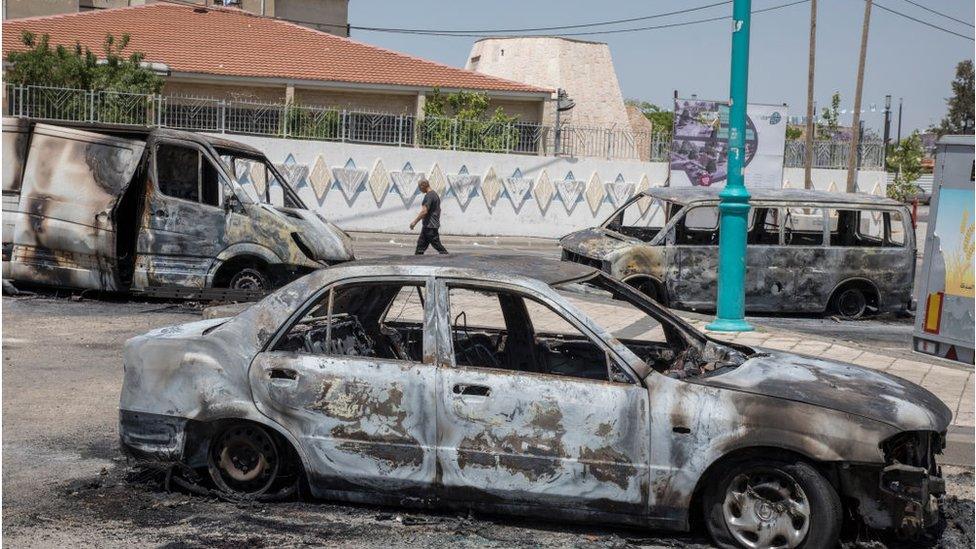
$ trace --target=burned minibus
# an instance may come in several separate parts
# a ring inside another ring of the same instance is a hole
[[[108,291],[159,292],[224,288],[261,293],[314,270],[354,259],[350,237],[315,211],[309,210],[272,163],[257,149],[225,139],[170,129],[134,129],[100,126],[58,126],[7,117],[3,123],[3,277],[10,280],[59,287]]]
[[[887,312],[911,309],[916,253],[914,233],[908,209],[901,202],[868,194],[785,189],[752,189],[748,222],[745,294],[747,312],[786,313],[826,313],[854,319],[870,312]],[[619,208],[602,225],[569,234],[560,240],[563,260],[591,265],[635,286],[654,299],[673,308],[713,312],[717,291],[720,189],[696,187],[678,188],[653,188],[638,195]]]

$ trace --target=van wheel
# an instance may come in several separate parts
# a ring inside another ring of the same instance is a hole
[[[244,267],[235,273],[231,278],[228,284],[228,288],[240,290],[269,290],[271,285],[268,276],[260,269],[253,267]]]
[[[861,290],[854,288],[848,288],[841,291],[834,299],[834,310],[842,317],[849,320],[857,319],[863,316],[867,308],[867,298]]]
[[[827,548],[836,546],[842,523],[842,506],[838,494],[825,478],[809,464],[801,461],[784,461],[768,459],[747,459],[730,463],[720,474],[718,481],[710,484],[703,496],[703,512],[708,530],[717,546],[724,548]]]
[[[664,306],[663,300],[663,296],[657,284],[652,280],[646,279],[634,284],[634,287],[651,299]]]

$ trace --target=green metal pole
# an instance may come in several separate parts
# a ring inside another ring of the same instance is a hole
[[[745,137],[747,99],[751,0],[733,0],[733,32],[732,39],[729,125],[728,174],[726,186],[720,194],[720,232],[717,303],[715,320],[705,327],[710,330],[721,331],[749,331],[754,329],[744,320],[747,222],[750,196],[744,185]]]

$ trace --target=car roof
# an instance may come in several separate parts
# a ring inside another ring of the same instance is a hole
[[[903,204],[895,200],[884,197],[863,193],[846,193],[801,189],[780,189],[755,188],[748,189],[751,200],[795,202],[802,203],[836,203],[883,206],[902,206]],[[643,193],[644,195],[681,204],[703,201],[711,201],[718,200],[722,187],[658,187],[649,189]]]
[[[461,269],[487,278],[522,277],[535,279],[550,285],[554,285],[590,277],[599,271],[595,268],[577,263],[526,255],[474,253],[458,254],[404,255],[389,256],[352,261],[332,268],[367,266],[388,267],[398,269],[422,268],[447,271]]]

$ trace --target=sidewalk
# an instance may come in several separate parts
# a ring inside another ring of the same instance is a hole
[[[782,331],[771,330],[767,327],[756,327],[755,331],[738,333],[716,332],[706,332],[717,338],[746,345],[765,347],[778,350],[810,355],[827,359],[848,362],[895,375],[922,386],[940,398],[953,412],[953,426],[973,428],[976,424],[974,417],[974,373],[972,369],[962,369],[948,365],[944,366],[913,360],[913,353],[906,349],[904,357],[898,358],[821,340],[812,339],[808,336]],[[687,319],[698,329],[705,331],[706,321]]]

